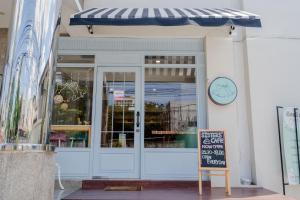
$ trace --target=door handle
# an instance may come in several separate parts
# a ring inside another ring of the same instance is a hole
[[[136,113],[137,123],[136,121],[136,126],[139,127],[140,125],[140,112],[138,110]]]

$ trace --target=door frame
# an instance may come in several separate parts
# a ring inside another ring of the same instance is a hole
[[[142,68],[141,67],[111,66],[97,66],[95,71],[96,75],[95,84],[96,93],[95,97],[94,122],[94,133],[92,149],[92,178],[103,178],[118,179],[122,178],[131,179],[141,179],[141,151],[142,125],[141,126],[143,117],[141,100],[141,91],[142,87],[141,72]],[[100,143],[101,145],[102,109],[102,100],[103,78],[103,72],[135,72],[135,102],[134,125],[134,148],[101,148]],[[101,156],[106,154],[116,155],[121,154],[133,154],[133,167],[134,167],[132,172],[113,170],[101,171],[100,164],[101,166]],[[140,114],[140,121],[139,132],[136,126],[137,118],[136,114],[138,111]]]
[[[115,72],[122,71],[128,71],[135,70],[136,74],[136,84],[138,85],[136,88],[138,95],[136,92],[136,98],[139,102],[140,120],[141,125],[140,127],[139,140],[134,144],[139,146],[136,148],[137,152],[135,161],[135,165],[138,169],[137,170],[137,176],[133,177],[116,177],[116,179],[121,178],[146,179],[150,179],[179,180],[193,180],[197,178],[196,174],[192,173],[182,174],[175,176],[175,174],[168,175],[156,174],[148,174],[145,167],[145,156],[154,153],[159,153],[168,155],[172,155],[180,153],[185,156],[186,155],[194,155],[196,160],[197,154],[197,149],[170,149],[152,148],[144,149],[144,94],[145,68],[151,67],[158,68],[178,68],[176,67],[185,68],[189,68],[191,67],[196,69],[195,73],[196,77],[196,82],[197,110],[197,127],[204,127],[206,123],[206,108],[200,105],[205,105],[205,68],[201,66],[193,65],[183,65],[179,66],[173,65],[159,65],[143,64],[145,65],[131,67],[123,66],[97,66],[95,72],[95,87],[96,89],[95,94],[94,115],[95,113],[94,122],[94,133],[91,158],[92,162],[92,174],[91,174],[93,178],[109,178],[104,176],[100,176],[97,172],[98,167],[95,163],[97,162],[97,155],[100,142],[100,134],[102,122],[101,119],[102,115],[97,114],[97,110],[102,114],[102,103],[96,103],[102,101],[102,88],[103,74],[100,73],[104,69],[108,69]],[[108,177],[113,179],[115,177]]]

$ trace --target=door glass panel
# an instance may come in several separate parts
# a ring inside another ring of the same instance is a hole
[[[134,125],[135,103],[135,72],[104,72],[103,75],[102,105],[102,116],[101,139],[101,147],[105,148],[134,148]]]
[[[145,148],[197,148],[197,124],[196,83],[195,68],[145,68],[145,96],[144,107],[145,111],[144,134],[144,142]]]

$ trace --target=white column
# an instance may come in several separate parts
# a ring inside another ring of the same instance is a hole
[[[227,137],[228,145],[227,147],[228,159],[231,172],[231,179],[232,187],[240,186],[240,176],[239,161],[238,130],[237,128],[238,118],[236,102],[238,99],[230,105],[221,106],[214,104],[211,100],[207,99],[207,108],[208,128],[215,129],[223,129],[227,130]],[[221,37],[212,37],[208,36],[205,40],[206,54],[207,88],[213,79],[219,76],[225,76],[230,78],[235,81],[234,67],[233,56],[233,44],[231,38]],[[212,187],[220,187],[225,185],[225,181],[224,177],[211,177]]]

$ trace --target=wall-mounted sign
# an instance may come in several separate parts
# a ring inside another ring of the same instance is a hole
[[[204,130],[200,129],[198,135],[198,151],[199,173],[199,193],[202,194],[202,170],[215,171],[224,171],[224,174],[208,174],[211,176],[215,175],[216,176],[225,176],[226,191],[229,195],[231,194],[230,183],[230,173],[227,161],[226,148],[226,135],[224,130]]]
[[[219,105],[227,105],[231,103],[236,99],[237,95],[237,88],[235,84],[231,79],[224,77],[218,77],[212,81],[209,87],[208,92],[210,99],[215,103]]]
[[[287,174],[288,182],[291,185],[297,185],[300,183],[299,172],[298,153],[299,149],[297,149],[297,144],[295,124],[295,117],[294,108],[290,107],[287,107],[283,109],[283,115],[282,119],[283,119],[282,129],[283,143],[283,147],[285,162],[285,169]],[[297,113],[298,115],[296,119],[299,125],[299,114]],[[297,127],[299,132],[299,127]],[[297,142],[300,144],[300,141]]]

